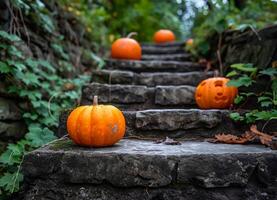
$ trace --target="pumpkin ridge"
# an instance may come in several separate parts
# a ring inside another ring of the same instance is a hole
[[[81,113],[84,109],[86,109],[87,106],[82,106],[78,108],[77,109],[72,111],[69,116],[69,120],[67,122],[67,126],[71,128],[68,128],[69,136],[73,139],[77,139],[77,143],[79,143],[79,140],[76,138],[78,138],[76,130],[77,128],[77,121]],[[75,120],[71,119],[74,118],[75,118]],[[75,116],[76,115],[78,116]]]
[[[83,109],[80,113],[76,122],[76,124],[80,126],[77,126],[77,127],[76,134],[77,137],[76,138],[78,143],[83,144],[81,143],[85,143],[83,138],[84,138],[85,135],[84,134],[82,131],[83,127],[85,124],[83,124],[84,120],[83,121],[83,116],[86,111],[89,107],[90,106],[86,106],[85,109]]]

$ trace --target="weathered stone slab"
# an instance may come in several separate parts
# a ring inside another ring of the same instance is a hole
[[[149,60],[166,61],[190,61],[192,56],[190,54],[186,53],[182,53],[178,54],[143,54],[142,56],[142,60]]]
[[[190,85],[195,86],[203,80],[209,77],[213,77],[213,72],[180,72],[176,73],[172,72],[153,72],[155,73],[149,72],[137,73],[129,71],[113,70],[96,70],[92,72],[92,81],[95,82],[113,84],[123,84],[144,85],[148,86],[167,85]]]
[[[185,42],[183,41],[178,41],[180,42],[175,42],[159,43],[142,43],[141,46],[142,48],[151,47],[177,47],[184,46],[185,44]]]
[[[19,109],[14,101],[9,99],[3,98],[0,97],[0,120],[19,120],[23,117],[21,117],[20,109]]]
[[[22,121],[18,121],[4,122],[0,121],[0,139],[3,140],[7,141],[12,140],[18,140],[24,137],[24,136],[27,131],[26,125]]]
[[[153,61],[144,61],[124,60],[108,59],[104,62],[106,62],[105,68],[108,69],[112,69],[125,70],[139,72],[184,72],[199,71],[203,71],[205,68],[205,66],[197,63],[189,62],[168,61],[161,61],[157,60]]]
[[[100,103],[116,103],[118,107],[124,110],[134,110],[149,108],[167,107],[168,108],[176,106],[180,106],[187,107],[190,105],[195,105],[194,94],[195,87],[191,86],[163,86],[151,87],[132,85],[121,85],[117,84],[115,85],[92,83],[83,87],[82,98],[82,104],[91,104],[94,95],[98,95]]]
[[[99,97],[99,101],[102,103],[114,102],[115,103],[128,103],[126,104],[133,103],[142,103],[146,101],[146,98],[148,90],[146,86],[121,85],[111,85],[105,84],[93,83],[83,87],[82,95],[82,99],[90,100],[88,101],[92,102],[94,95],[96,95]]]
[[[164,46],[166,47],[156,46],[143,46],[142,49],[142,53],[143,55],[150,54],[172,54],[181,53],[185,53],[185,46],[174,46],[168,47]]]
[[[187,129],[207,128],[211,128],[215,127],[222,122],[222,116],[228,111],[220,110],[210,110],[188,109],[165,109],[161,110],[150,110],[140,111],[136,112],[136,120],[135,125],[137,129],[144,130],[167,130],[167,131]]]
[[[140,73],[137,84],[145,85],[149,86],[164,85],[190,85],[194,86],[198,85],[201,81],[209,77],[213,77],[213,72],[207,72],[209,73],[201,72],[188,72],[178,73],[159,72],[155,73]]]
[[[194,94],[195,90],[195,87],[189,86],[158,86],[156,87],[155,98],[155,104],[164,105],[176,105],[195,104]]]
[[[123,111],[126,121],[126,137],[145,138],[155,138],[153,139],[163,138],[167,136],[173,138],[182,138],[186,140],[202,140],[213,137],[215,134],[224,133],[240,134],[249,129],[249,126],[236,123],[229,118],[229,111],[225,110],[210,110],[188,109],[168,109],[164,110],[157,109],[138,111]],[[63,113],[60,117],[59,129],[56,136],[60,137],[67,134],[66,125],[67,116],[69,115],[70,111],[68,111]]]
[[[24,193],[26,199],[42,199],[46,198],[59,199],[99,199],[103,200],[118,199],[128,200],[139,199],[156,199],[160,197],[164,199],[198,199],[202,199],[231,200],[240,200],[242,194],[245,199],[249,200],[253,197],[261,197],[266,194],[268,200],[275,200],[277,188],[277,173],[275,167],[277,163],[277,151],[273,151],[260,145],[239,145],[213,144],[205,142],[181,142],[181,145],[174,145],[156,144],[152,141],[147,141],[124,139],[114,146],[105,148],[82,148],[75,145],[68,139],[62,139],[28,154],[24,158],[22,170],[25,176],[24,183],[27,189]]]

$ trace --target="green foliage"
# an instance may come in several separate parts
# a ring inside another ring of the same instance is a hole
[[[31,1],[27,0],[11,0],[12,4],[17,8],[24,11],[24,14],[30,16],[31,19],[33,19],[32,21],[36,23],[37,26],[42,28],[45,32],[52,34],[54,31],[55,33],[55,26],[54,21],[50,12],[45,6],[45,4],[40,0]]]
[[[181,20],[177,15],[180,5],[175,1],[145,0],[139,0],[137,1],[127,0],[107,1],[99,0],[95,2],[85,0],[62,0],[60,2],[66,10],[79,17],[79,18],[86,26],[86,28],[93,40],[99,42],[103,45],[108,45],[116,39],[120,37],[126,36],[131,32],[138,32],[137,40],[142,41],[152,41],[152,39],[154,32],[162,28],[167,28],[173,30],[180,38],[182,35],[182,28],[184,25]]]
[[[206,56],[209,52],[211,48],[211,42],[215,37],[213,36],[220,34],[224,31],[228,29],[235,30],[256,29],[261,28],[269,24],[277,23],[277,2],[268,0],[244,1],[246,3],[244,7],[240,8],[236,7],[233,0],[228,1],[218,0],[213,1],[207,1],[211,7],[205,6],[200,8],[194,7],[195,14],[195,18],[193,18],[193,22],[192,35],[194,39],[195,44],[195,48],[190,50],[195,54]]]
[[[61,110],[74,107],[76,101],[80,96],[80,87],[89,80],[87,76],[80,76],[76,78],[68,79],[64,78],[58,74],[56,68],[46,60],[41,60],[32,58],[28,58],[16,47],[22,42],[17,36],[0,31],[0,50],[3,56],[0,61],[0,69],[1,77],[4,77],[4,81],[8,86],[7,91],[23,98],[27,101],[28,105],[24,112],[23,117],[28,127],[28,132],[23,139],[14,144],[9,144],[5,152],[0,157],[0,176],[0,195],[4,196],[11,193],[18,191],[20,182],[23,180],[22,174],[20,172],[20,167],[24,154],[55,139],[53,131],[57,126],[58,116]],[[68,59],[68,55],[63,50],[61,46],[54,46],[58,53],[62,54],[62,59]],[[64,85],[69,83],[74,85],[75,90],[65,90]]]
[[[243,114],[236,113],[231,113],[230,117],[236,121],[243,121],[247,123],[252,123],[258,120],[268,121],[267,120],[277,119],[277,68],[266,68],[268,69],[258,71],[258,69],[251,64],[235,64],[231,65],[232,71],[227,74],[227,76],[232,78],[227,85],[231,86],[235,86],[240,88],[243,87],[248,91],[252,88],[257,88],[260,78],[266,78],[269,80],[270,86],[268,90],[266,88],[261,92],[257,93],[251,92],[240,92],[238,96],[237,96],[235,100],[235,104],[246,104],[249,97],[253,97],[257,100],[257,104],[260,108],[249,111]]]

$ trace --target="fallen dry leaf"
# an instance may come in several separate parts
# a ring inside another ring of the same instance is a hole
[[[258,136],[262,144],[269,146],[270,146],[270,144],[272,140],[273,136],[269,135],[259,131],[258,129],[257,131],[257,127],[256,125],[252,125],[250,128],[251,132],[252,132]]]
[[[254,140],[257,139],[263,144],[272,148],[272,149],[276,149],[277,143],[276,145],[276,141],[277,139],[273,136],[269,135],[258,130],[256,125],[252,125],[250,128],[250,131],[247,131],[243,134],[239,136],[234,135],[230,134],[219,134],[215,135],[215,139],[209,141],[212,142],[217,142],[231,144],[244,144],[246,143]]]
[[[157,144],[162,143],[166,145],[181,145],[181,143],[180,142],[175,140],[168,137],[165,138],[167,139],[158,140],[154,142]]]

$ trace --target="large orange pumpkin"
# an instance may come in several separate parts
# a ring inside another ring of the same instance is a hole
[[[234,99],[237,95],[238,91],[236,87],[230,87],[226,85],[229,80],[229,79],[221,77],[213,77],[215,78],[211,78],[204,80],[197,86],[195,94],[195,99],[198,106],[203,109],[218,109],[229,108],[234,101]]]
[[[158,31],[154,34],[154,41],[157,43],[163,43],[175,41],[175,36],[173,32],[169,30],[162,29]]]
[[[125,133],[125,119],[121,111],[115,107],[111,105],[97,105],[97,96],[95,96],[94,101],[92,106],[81,106],[73,110],[70,114],[67,120],[67,130],[71,139],[77,144],[81,146],[97,147],[101,147],[110,146],[121,140]]]
[[[130,33],[126,38],[122,38],[118,39],[112,44],[111,51],[111,57],[117,59],[125,59],[136,60],[140,60],[141,58],[142,52],[140,44],[135,40],[131,38],[130,37],[135,34],[134,33]]]

